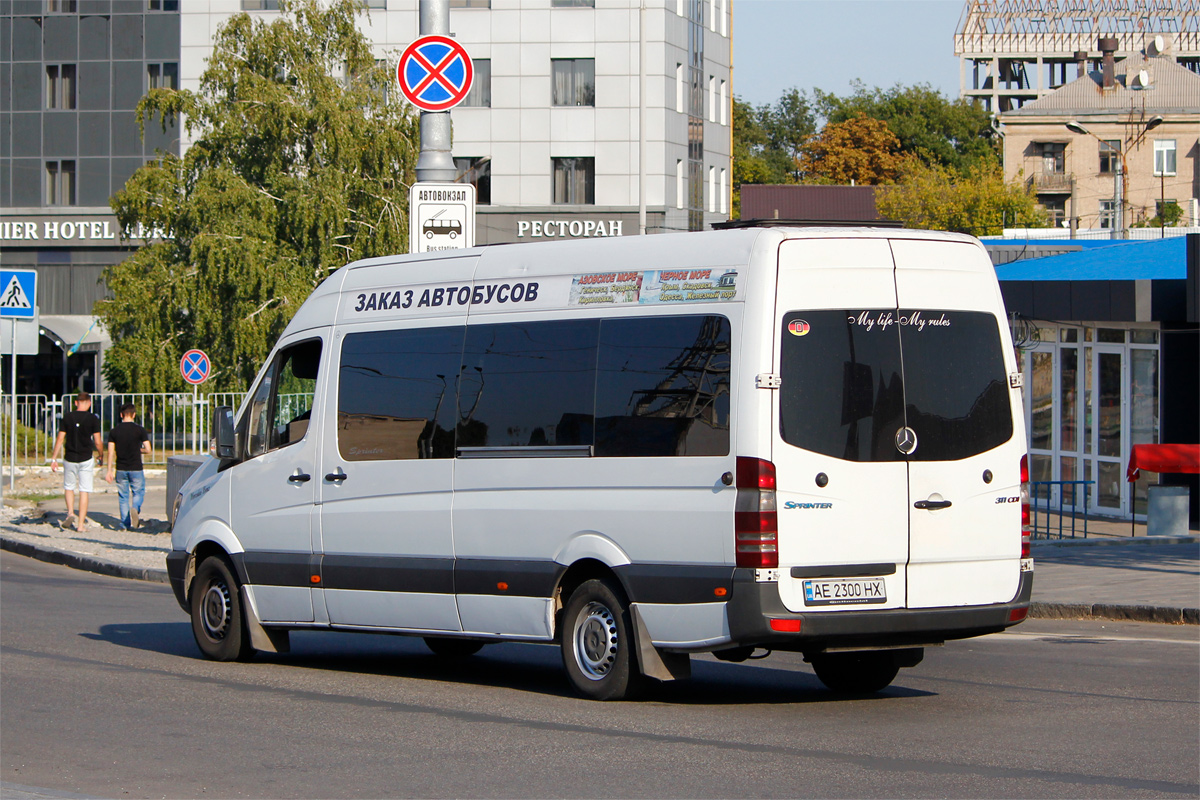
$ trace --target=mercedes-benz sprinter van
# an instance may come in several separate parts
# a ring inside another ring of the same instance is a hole
[[[692,652],[738,662],[763,649],[801,652],[827,687],[850,692],[878,691],[922,658],[925,646],[1001,630],[1025,618],[1033,573],[1022,523],[1025,446],[1020,375],[993,266],[979,241],[964,235],[880,228],[752,228],[485,248],[366,260],[338,269],[297,311],[239,410],[217,409],[213,456],[189,479],[176,500],[169,579],[205,656],[224,661],[285,649],[292,629],[367,631],[422,636],[436,654],[464,657],[497,640],[557,643],[573,686],[588,697],[627,697],[648,677],[663,680],[687,676]]]

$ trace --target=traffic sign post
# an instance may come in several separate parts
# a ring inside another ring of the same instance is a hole
[[[447,36],[437,35],[426,35],[420,37],[407,47],[401,56],[397,68],[397,79],[403,94],[418,109],[428,112],[444,112],[462,102],[470,90],[474,76],[473,63],[462,45]]]
[[[33,325],[36,329],[37,303],[37,272],[33,270],[0,270],[0,318],[11,318],[11,379],[12,401],[10,412],[10,490],[15,488],[17,371],[16,367],[17,349],[17,324],[20,319],[23,325]]]
[[[475,187],[470,184],[431,182],[419,182],[411,186],[409,200],[409,253],[419,253],[468,248],[475,245],[475,212],[476,198]]]
[[[200,452],[198,437],[198,423],[200,403],[198,396],[198,386],[206,381],[211,373],[211,362],[208,356],[203,351],[196,349],[189,349],[182,357],[180,363],[180,371],[185,381],[193,386],[193,406],[192,439],[193,451]]]

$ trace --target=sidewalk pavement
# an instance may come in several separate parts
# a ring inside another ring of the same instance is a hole
[[[1031,547],[1035,563],[1033,600],[1029,616],[1044,618],[1088,618],[1200,624],[1200,530],[1179,537],[1146,537],[1144,524],[1088,520],[1088,539],[1036,540]],[[118,503],[115,488],[99,479],[90,503],[91,528],[82,533],[60,528],[66,509],[61,497],[32,502],[11,498],[6,478],[4,507],[0,511],[0,549],[101,574],[166,583],[165,558],[171,547],[166,512],[165,470],[147,470],[147,492],[140,531],[118,531]],[[18,477],[18,495],[23,483],[39,482],[42,487],[61,480],[60,474]]]

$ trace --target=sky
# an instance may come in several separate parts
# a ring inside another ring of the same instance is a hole
[[[773,102],[792,86],[803,90],[815,87],[840,95],[850,94],[852,79],[860,79],[869,87],[927,83],[950,99],[958,98],[960,65],[953,52],[953,35],[965,4],[962,0],[733,0],[733,94],[755,106]]]

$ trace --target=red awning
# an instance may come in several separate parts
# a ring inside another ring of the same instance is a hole
[[[1144,444],[1133,445],[1126,477],[1131,482],[1136,481],[1142,469],[1152,472],[1163,473],[1200,473],[1200,444],[1193,445],[1171,444]]]

